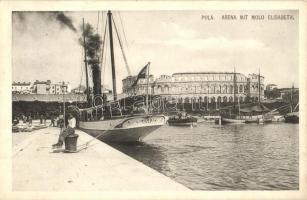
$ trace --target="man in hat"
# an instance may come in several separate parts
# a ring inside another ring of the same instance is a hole
[[[67,128],[62,131],[61,131],[59,136],[58,141],[57,143],[52,145],[52,148],[61,148],[64,142],[66,137],[75,133],[76,121],[76,120],[71,113],[70,115],[69,113],[68,123]]]

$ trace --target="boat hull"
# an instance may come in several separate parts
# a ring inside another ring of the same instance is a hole
[[[107,120],[97,121],[79,122],[79,128],[85,132],[98,139],[105,142],[119,143],[134,142],[138,142],[142,141],[145,137],[165,124],[165,116],[149,116],[151,117],[145,116],[147,117],[134,117],[121,119]]]
[[[203,116],[204,121],[207,123],[215,123],[217,119],[218,121],[220,117],[221,116]]]
[[[192,126],[196,125],[198,120],[195,118],[189,118],[187,119],[170,119],[168,120],[168,124],[171,126],[189,126],[193,125]]]
[[[246,123],[246,121],[241,119],[236,119],[226,118],[222,117],[221,119],[221,123],[224,124],[242,124]],[[219,123],[219,119],[218,119],[215,121],[217,125]]]
[[[299,116],[298,112],[292,112],[294,113],[290,113],[284,116],[285,122],[288,123],[299,123]]]
[[[260,118],[256,119],[245,119],[245,123],[256,123],[260,124],[267,123],[271,123],[272,121],[272,119],[263,118]]]
[[[272,123],[280,123],[285,121],[285,120],[284,116],[273,116],[272,119]]]

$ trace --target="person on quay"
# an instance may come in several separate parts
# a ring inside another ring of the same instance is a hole
[[[46,125],[46,115],[43,115],[43,124]]]
[[[61,132],[62,131],[64,126],[64,122],[63,115],[59,115],[59,118],[57,122],[57,126],[60,127]]]
[[[32,120],[31,113],[28,118],[29,125],[32,125]]]
[[[26,123],[27,121],[27,117],[24,115],[22,115],[23,123]]]
[[[55,127],[55,119],[53,114],[52,113],[50,117],[51,121],[51,122],[49,126]]]
[[[62,147],[62,146],[64,142],[66,137],[75,133],[76,121],[76,120],[71,113],[70,115],[69,113],[68,123],[67,128],[66,128],[62,131],[61,131],[59,136],[58,141],[57,143],[52,145],[52,148],[58,148]]]
[[[41,113],[40,118],[40,124],[43,124],[43,115]]]
[[[56,127],[58,127],[58,123],[59,117],[57,115],[54,119],[55,128]]]
[[[19,121],[18,117],[14,116],[13,121],[13,125],[17,125],[19,122]]]

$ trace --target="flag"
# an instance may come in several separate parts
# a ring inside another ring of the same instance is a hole
[[[132,85],[132,87],[136,86],[139,79],[144,78],[146,78],[147,69],[148,69],[150,63],[149,63],[145,65],[142,69],[137,76],[137,78]]]

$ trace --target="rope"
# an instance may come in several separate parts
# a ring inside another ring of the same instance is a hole
[[[99,12],[98,10],[97,23],[96,30],[98,33],[99,23]]]
[[[125,31],[122,20],[120,13],[119,11],[118,13],[119,17],[121,26],[122,28],[123,33],[126,45],[127,49],[128,47],[129,49],[127,40],[126,36]]]
[[[101,133],[95,137],[94,137],[88,141],[82,144],[77,146],[77,151],[75,151],[76,153],[81,151],[84,150],[85,150],[90,147],[89,144],[101,136],[107,131],[111,130],[115,127],[112,127],[112,128],[105,130]],[[39,148],[38,146],[37,151],[40,149],[47,148],[49,149],[53,147],[42,146],[40,147]],[[91,146],[93,146],[92,144]],[[82,147],[83,146],[85,147]]]
[[[79,91],[81,89],[81,85],[83,80],[83,73],[84,75],[83,65],[81,65],[81,75],[80,82],[78,86]],[[80,95],[78,95],[78,102],[80,102]],[[84,57],[84,52],[82,51],[81,50],[82,54],[82,58]],[[80,59],[82,60],[84,59],[82,59]],[[85,66],[84,67],[85,69]]]
[[[103,63],[101,64],[103,73],[102,80],[102,85],[105,85],[105,78],[106,64],[106,60],[108,52],[108,48],[104,48],[104,56],[102,55],[103,57],[101,62]],[[108,31],[106,31],[104,43],[104,47],[105,47],[108,40]],[[105,27],[106,29],[104,30],[106,30],[108,25],[108,21],[106,17]]]
[[[129,76],[131,76],[131,73],[127,60],[124,50],[121,39],[120,38],[120,34],[119,36],[118,30],[117,28],[114,20],[112,16],[112,21],[114,25],[116,31],[117,37],[119,42],[123,57],[127,71]]]
[[[101,53],[101,63],[100,68],[101,70],[102,66],[103,62],[102,64],[104,57],[105,44],[106,40],[106,35],[107,31],[106,33],[107,27],[107,19],[106,21],[104,30],[103,39]]]
[[[110,130],[112,129],[107,129],[109,130],[106,130],[101,133],[95,137],[88,141],[82,144],[77,146],[77,148],[83,146],[83,145],[88,146],[88,144],[95,140],[104,134],[106,131]]]
[[[105,85],[105,81],[106,67],[106,59],[108,51],[107,47],[105,51],[105,56],[104,57],[102,66],[103,68],[103,76],[102,79],[103,77],[102,84]],[[108,32],[106,37],[107,39],[108,37],[107,38],[108,34]]]

